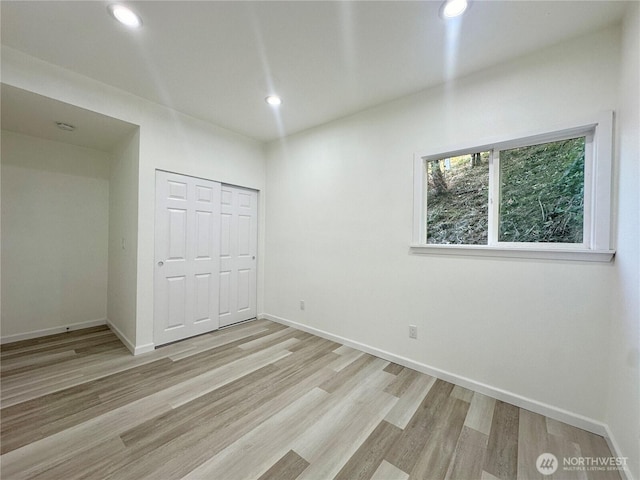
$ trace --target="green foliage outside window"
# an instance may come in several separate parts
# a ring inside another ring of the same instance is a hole
[[[500,151],[500,162],[501,194],[499,224],[499,242],[510,242],[583,243],[585,137],[578,138]]]
[[[427,170],[427,244],[454,244],[487,245],[488,224],[489,151],[428,162]]]
[[[498,242],[568,243],[583,243],[585,137],[571,139],[500,151],[500,199],[498,221]],[[449,244],[488,245],[488,220],[489,164],[489,151],[427,162],[427,244]]]

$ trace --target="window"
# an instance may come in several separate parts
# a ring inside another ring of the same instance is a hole
[[[470,148],[454,149],[438,154],[416,155],[415,165],[414,238],[411,249],[415,253],[439,253],[609,261],[614,253],[610,248],[610,232],[612,117],[611,111],[596,122],[577,127],[496,142]]]
[[[508,149],[499,152],[499,211],[498,242],[583,244],[585,231],[584,224],[584,176],[586,147],[588,143],[585,136],[530,146]]]
[[[492,151],[485,151],[426,161],[425,168],[427,191],[426,206],[426,244],[434,244],[488,245],[489,196],[489,162]]]

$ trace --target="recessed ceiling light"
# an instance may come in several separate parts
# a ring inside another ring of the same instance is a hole
[[[274,106],[278,106],[282,104],[282,100],[279,96],[275,95],[270,95],[265,98],[265,100],[269,105]]]
[[[121,23],[128,27],[133,28],[139,28],[142,24],[142,19],[138,15],[128,8],[122,5],[117,4],[113,4],[108,6],[108,10],[113,17]]]
[[[75,126],[62,122],[56,122],[57,127],[62,130],[71,132],[75,130],[76,128]]]
[[[453,18],[461,15],[467,10],[468,6],[468,0],[446,0],[443,4],[440,11],[442,17],[446,19]]]

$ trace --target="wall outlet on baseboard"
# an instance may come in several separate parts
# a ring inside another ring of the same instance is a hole
[[[304,300],[300,300],[300,310],[305,310],[305,302]]]
[[[417,326],[415,325],[409,325],[409,338],[416,339],[417,339]]]

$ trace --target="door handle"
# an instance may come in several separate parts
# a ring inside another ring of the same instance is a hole
[[[254,256],[252,256],[252,260],[255,260],[256,257]]]
[[[158,261],[157,265],[159,266],[163,266],[164,265],[164,261]]]

